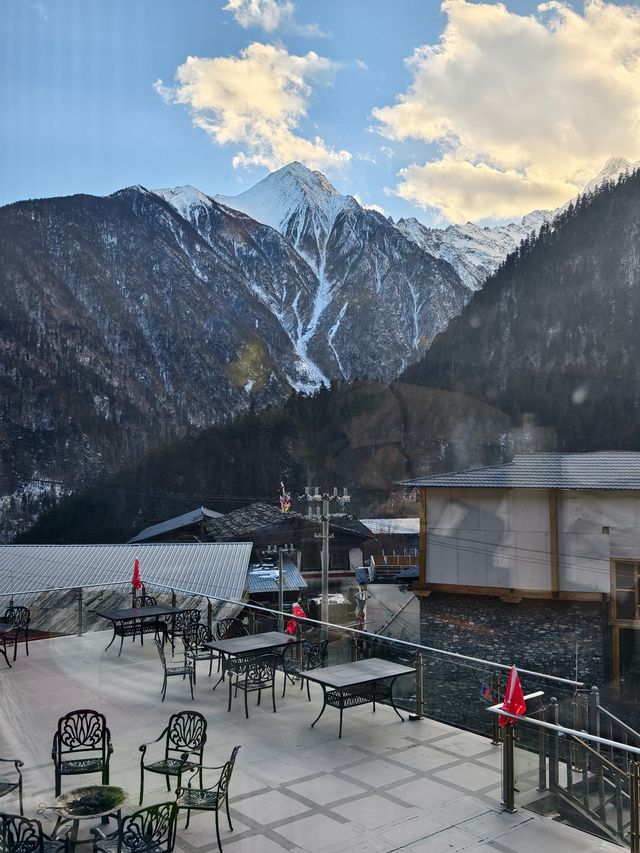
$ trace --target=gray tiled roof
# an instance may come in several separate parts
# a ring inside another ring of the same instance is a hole
[[[602,451],[593,453],[530,453],[517,455],[507,464],[403,481],[403,485],[434,488],[515,488],[544,489],[553,488],[569,490],[640,490],[640,452]]]
[[[218,541],[252,536],[260,530],[281,525],[293,526],[302,524],[319,531],[321,527],[320,521],[292,511],[283,514],[278,507],[265,503],[259,502],[235,510],[219,518],[208,520],[205,524],[209,539]],[[333,531],[345,531],[363,539],[370,538],[371,533],[360,521],[350,516],[332,514],[329,528]]]
[[[248,581],[249,594],[255,594],[265,592],[278,592],[278,586],[277,567],[251,565],[249,568]],[[296,591],[307,588],[307,584],[294,561],[287,557],[283,557],[283,588],[285,592]]]
[[[218,518],[222,516],[222,514],[208,509],[204,507],[199,508],[145,528],[128,541],[132,543],[148,540],[168,532],[200,523],[207,519]]]
[[[146,585],[159,584],[194,594],[214,598],[241,599],[247,584],[247,574],[251,550],[251,542],[232,543],[79,545],[0,545],[0,594],[107,585],[129,585],[133,572],[134,558],[140,559],[141,579]]]

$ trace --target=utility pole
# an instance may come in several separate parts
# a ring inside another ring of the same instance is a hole
[[[335,500],[341,504],[349,503],[350,498],[345,487],[342,496],[338,496],[338,489],[334,487],[332,494],[326,493],[320,493],[320,488],[316,487],[305,487],[305,495],[309,503],[308,518],[321,521],[321,533],[316,533],[315,537],[322,540],[321,553],[321,620],[324,624],[329,622],[328,600],[329,578],[329,540],[334,536],[329,532],[330,516],[330,503]],[[322,639],[326,638],[328,631],[326,624],[322,625]],[[315,516],[311,505],[312,501],[317,504]],[[322,509],[317,505],[322,503]]]

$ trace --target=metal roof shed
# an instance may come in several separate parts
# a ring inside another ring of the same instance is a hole
[[[140,559],[142,581],[148,585],[156,584],[204,597],[234,599],[241,599],[247,585],[247,574],[251,550],[251,542],[227,542],[223,543],[80,545],[0,545],[0,596],[49,590],[64,590],[85,587],[129,585],[132,576],[134,559]]]

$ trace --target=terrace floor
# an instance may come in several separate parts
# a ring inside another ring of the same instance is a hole
[[[233,834],[221,816],[222,839],[225,853],[273,853],[277,851],[322,851],[326,853],[423,853],[493,851],[504,853],[619,851],[619,847],[527,811],[510,814],[500,808],[500,750],[487,739],[428,720],[401,723],[391,708],[366,706],[345,711],[342,741],[338,739],[338,711],[329,707],[315,729],[309,728],[320,707],[320,688],[312,686],[312,702],[307,701],[306,692],[289,686],[274,715],[267,697],[259,709],[250,704],[250,720],[245,720],[240,697],[227,714],[224,685],[214,691],[202,663],[193,703],[185,681],[170,677],[165,703],[160,703],[161,667],[150,636],[143,647],[126,639],[121,658],[117,656],[118,641],[105,653],[111,631],[33,642],[28,659],[21,644],[18,659],[10,671],[0,658],[0,756],[24,759],[25,815],[33,817],[39,805],[53,802],[54,775],[50,757],[52,736],[59,717],[76,708],[92,708],[105,713],[112,735],[111,783],[130,791],[130,808],[137,808],[139,745],[158,736],[173,711],[195,708],[206,715],[209,727],[204,763],[223,764],[235,744],[242,745],[230,787]],[[206,853],[217,850],[212,814],[193,813],[188,831],[181,812],[176,849],[182,853]],[[145,774],[145,803],[169,800],[162,776]],[[96,776],[63,777],[63,790],[100,781]],[[0,802],[2,810],[18,811],[11,795]]]

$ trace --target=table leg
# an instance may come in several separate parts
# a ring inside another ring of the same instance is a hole
[[[323,691],[323,704],[320,712],[314,721],[311,725],[313,728],[319,720],[323,714],[327,704],[326,700],[327,692],[326,687],[323,683],[322,687]]]
[[[404,722],[404,718],[399,711],[394,702],[393,697],[393,687],[398,676],[395,676],[391,681],[389,689],[389,700],[392,707],[398,716],[399,716],[400,720]]]

